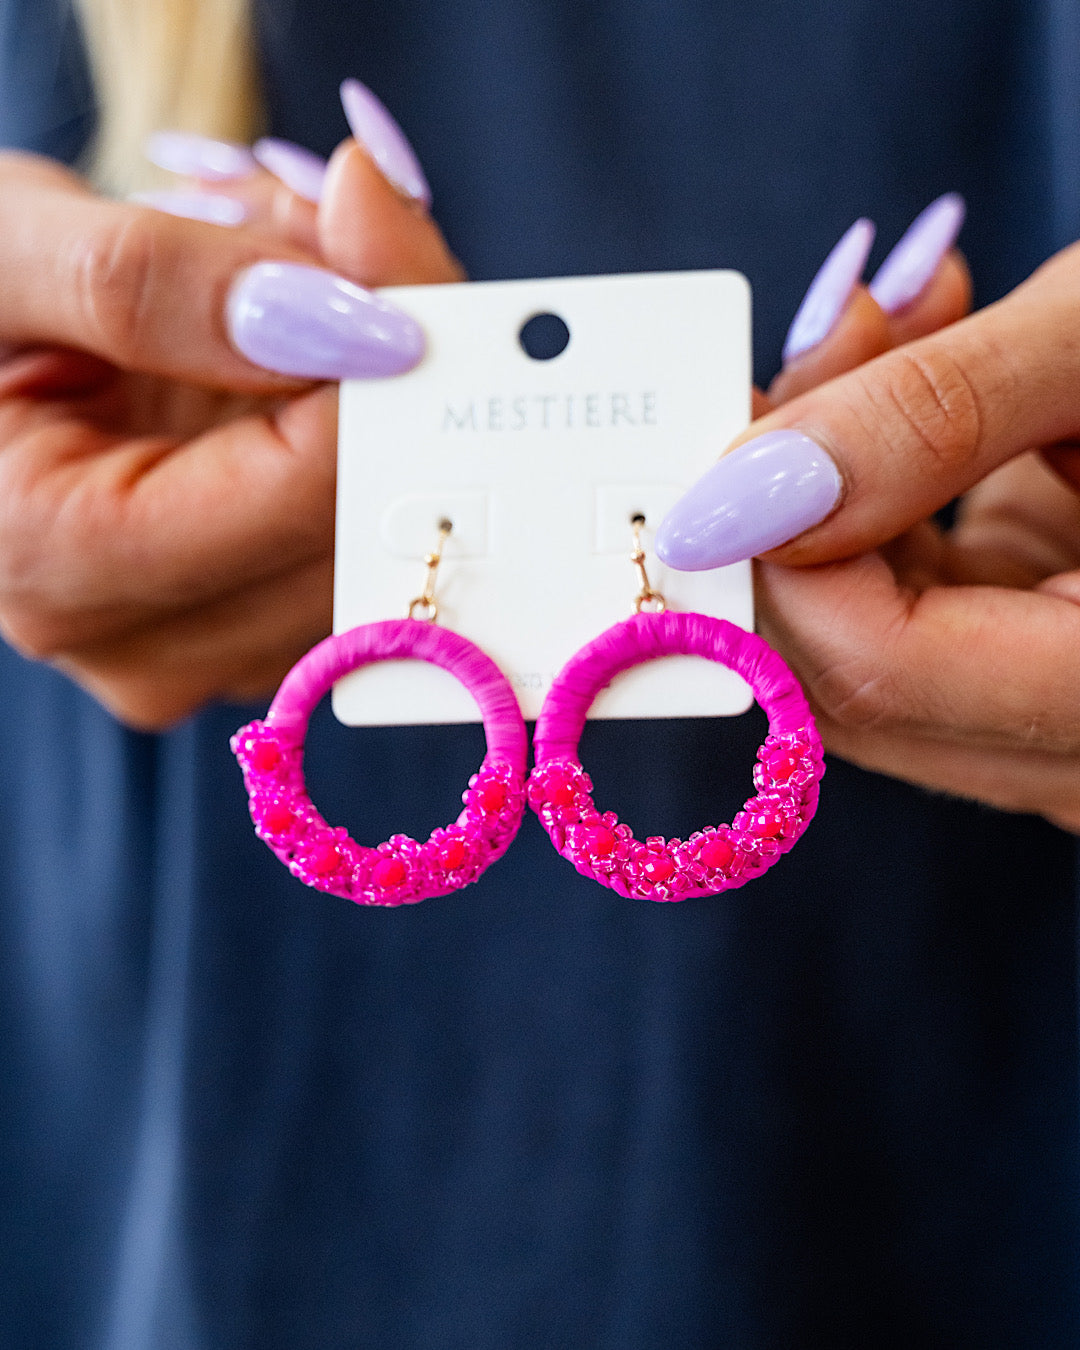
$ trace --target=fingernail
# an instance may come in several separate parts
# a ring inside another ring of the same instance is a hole
[[[255,142],[252,151],[254,159],[295,193],[316,204],[320,201],[328,163],[313,152],[292,142],[276,138],[263,138]]]
[[[356,79],[346,79],[341,86],[341,101],[353,136],[369,153],[387,179],[407,195],[430,207],[432,198],[430,188],[420,164],[409,142],[393,117],[373,92]]]
[[[151,135],[145,143],[144,152],[149,161],[167,171],[208,181],[227,181],[245,178],[255,170],[255,161],[249,149],[245,146],[192,133],[172,131],[160,131]]]
[[[127,199],[131,203],[143,205],[176,216],[227,226],[238,226],[248,218],[249,212],[244,204],[232,198],[217,194],[163,190],[131,193]]]
[[[845,233],[831,251],[807,290],[786,337],[782,358],[785,364],[822,341],[830,331],[846,307],[862,275],[875,235],[875,226],[869,219],[859,218]]]
[[[958,193],[948,193],[936,199],[916,218],[886,258],[869,285],[870,294],[887,313],[895,313],[914,301],[935,274],[942,260],[954,243],[963,224],[966,208],[964,200]]]
[[[656,552],[662,561],[678,570],[691,571],[710,569],[759,555],[790,540],[825,518],[839,501],[843,481],[832,459],[815,441],[798,431],[786,429],[765,433],[731,451],[710,468],[661,521],[656,537]]]
[[[283,374],[312,379],[334,380],[391,376],[412,369],[424,354],[424,333],[412,318],[375,294],[327,271],[293,263],[263,262],[242,271],[230,291],[226,309],[228,332],[235,347],[253,363]]]

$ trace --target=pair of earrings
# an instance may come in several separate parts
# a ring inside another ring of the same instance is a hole
[[[237,731],[230,744],[242,768],[255,830],[293,874],[309,886],[364,904],[392,906],[444,895],[472,883],[508,849],[529,802],[559,852],[582,873],[626,896],[666,902],[719,893],[760,876],[801,837],[816,810],[823,767],[821,742],[803,692],[787,665],[761,638],[723,620],[696,613],[671,612],[649,584],[639,535],[644,518],[635,516],[633,560],[641,583],[632,617],[613,626],[578,651],[557,675],[537,719],[533,741],[534,767],[526,782],[527,736],[520,708],[509,682],[489,657],[461,635],[437,626],[434,581],[450,522],[441,522],[439,546],[425,560],[428,570],[424,593],[411,603],[406,618],[362,625],[317,644],[287,675],[264,718]],[[769,718],[769,734],[758,752],[752,780],[757,791],[730,825],[706,826],[685,840],[651,837],[641,843],[613,812],[599,812],[577,750],[588,711],[598,694],[621,672],[645,661],[674,654],[704,656],[741,674]],[[303,746],[311,712],[338,679],[369,662],[408,658],[426,661],[449,671],[469,690],[481,712],[487,743],[486,755],[463,796],[464,809],[454,823],[435,830],[424,843],[399,834],[372,849],[358,845],[342,827],[330,827],[307,796],[303,772]]]

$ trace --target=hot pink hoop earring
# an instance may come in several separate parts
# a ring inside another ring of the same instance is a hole
[[[628,897],[672,901],[720,893],[760,876],[797,842],[815,813],[824,766],[822,745],[803,691],[785,663],[762,639],[726,621],[695,613],[643,612],[642,604],[663,599],[649,588],[639,545],[633,556],[642,577],[635,616],[608,629],[574,655],[557,676],[540,712],[534,735],[535,766],[528,782],[528,798],[558,851],[582,873]],[[650,837],[643,844],[613,812],[599,812],[591,796],[592,784],[579,759],[578,746],[590,705],[618,673],[642,662],[673,654],[699,655],[733,669],[747,681],[769,718],[769,734],[759,750],[752,778],[757,791],[730,825],[706,826],[685,840]]]
[[[393,906],[448,894],[473,882],[506,851],[521,824],[525,802],[526,733],[519,705],[506,678],[490,658],[464,637],[433,625],[436,609],[430,587],[440,556],[428,555],[429,583],[423,595],[410,606],[410,617],[364,625],[323,640],[287,674],[264,720],[255,720],[236,733],[230,744],[242,768],[255,830],[293,874],[309,886],[366,905]],[[452,824],[435,830],[423,844],[400,833],[374,848],[358,845],[343,827],[330,827],[308,797],[303,772],[303,749],[309,719],[315,706],[340,677],[371,662],[407,658],[428,661],[454,674],[476,699],[484,724],[488,751],[463,796],[464,810]],[[419,605],[426,614],[424,619],[411,616]]]

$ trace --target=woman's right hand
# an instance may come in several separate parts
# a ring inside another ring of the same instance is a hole
[[[317,249],[258,224],[230,230],[96,197],[79,178],[49,161],[17,154],[0,155],[0,631],[17,650],[59,666],[124,721],[142,728],[164,727],[212,698],[246,699],[263,695],[330,625],[337,389],[320,381],[406,370],[421,356],[422,336],[410,319],[340,285],[341,278],[364,287],[460,280],[460,270],[426,210],[397,191],[353,140],[334,155],[315,223]]]

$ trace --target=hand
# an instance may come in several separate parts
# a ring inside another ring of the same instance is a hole
[[[1080,478],[1072,442],[1080,440],[1080,349],[1073,332],[1080,291],[1080,249],[1058,255],[1002,302],[922,340],[913,341],[783,406],[754,425],[683,501],[661,531],[662,546],[674,565],[712,566],[752,554],[765,554],[757,575],[762,630],[790,659],[806,686],[828,747],[859,765],[1009,810],[1040,813],[1067,829],[1080,830],[1080,712],[1072,670],[1080,657],[1080,503],[1070,482]],[[966,492],[955,529],[943,532],[931,519],[937,509]]]
[[[461,274],[427,213],[395,190],[354,142],[348,141],[331,162],[322,206],[311,214],[318,250],[270,231],[265,218],[232,230],[97,199],[77,178],[45,160],[0,155],[0,389],[0,629],[17,650],[60,666],[126,722],[148,728],[164,726],[212,698],[262,695],[330,624],[337,391],[312,380],[408,368],[422,350],[418,329],[398,312],[376,315],[364,295],[348,293],[353,317],[344,335],[326,322],[328,266],[363,286],[456,280]],[[301,304],[253,267],[269,261],[304,267]]]

